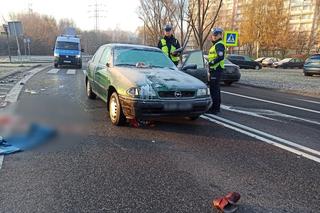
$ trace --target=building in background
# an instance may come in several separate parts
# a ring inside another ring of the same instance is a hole
[[[289,27],[292,32],[298,32],[299,36],[303,37],[303,43],[302,48],[307,49],[306,52],[318,52],[320,48],[320,0],[283,0],[284,7],[289,13]],[[223,28],[226,30],[235,30],[240,31],[241,35],[240,23],[243,19],[244,8],[249,4],[251,4],[253,0],[224,0],[219,15],[217,22],[215,25]],[[191,37],[190,42],[194,41]],[[193,44],[189,46],[196,46]],[[266,4],[269,1],[265,1]],[[238,50],[235,47],[234,50]]]

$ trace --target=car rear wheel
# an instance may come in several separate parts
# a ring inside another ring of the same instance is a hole
[[[224,81],[224,84],[227,86],[231,86],[233,82],[234,81]]]
[[[308,73],[304,73],[304,76],[312,76],[312,74]]]
[[[122,111],[122,109],[118,95],[116,92],[112,92],[114,93],[110,96],[109,103],[109,114],[111,121],[113,125],[120,126],[124,124],[126,120],[126,119]]]
[[[87,97],[90,99],[95,99],[96,97],[96,95],[92,90],[91,84],[89,80],[88,79],[86,83],[86,87]]]
[[[194,121],[200,118],[200,116],[198,115],[196,116],[192,116],[188,117],[189,120]]]

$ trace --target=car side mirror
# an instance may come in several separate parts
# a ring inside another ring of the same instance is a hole
[[[182,71],[185,71],[191,69],[197,69],[197,65],[195,64],[189,64],[187,65],[182,67]]]
[[[84,49],[82,47],[81,52],[84,52]]]

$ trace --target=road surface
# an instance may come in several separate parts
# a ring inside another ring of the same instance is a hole
[[[320,212],[320,140],[320,99],[311,98],[244,86],[236,84],[230,87],[223,87],[222,111],[218,116],[207,114],[195,122],[183,119],[163,120],[157,121],[155,127],[134,128],[112,126],[107,115],[105,103],[100,100],[90,100],[86,98],[83,71],[70,68],[55,69],[50,67],[33,76],[24,86],[16,104],[16,113],[25,119],[49,124],[58,128],[61,135],[49,143],[35,149],[0,158],[0,212],[212,212],[211,200],[232,191],[240,192],[239,212],[251,213],[262,212],[300,212]]]

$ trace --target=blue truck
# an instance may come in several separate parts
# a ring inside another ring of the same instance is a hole
[[[54,67],[57,68],[61,65],[71,65],[75,66],[80,69],[81,67],[82,69],[82,52],[84,51],[81,47],[80,38],[75,35],[62,35],[57,37],[54,49]]]

